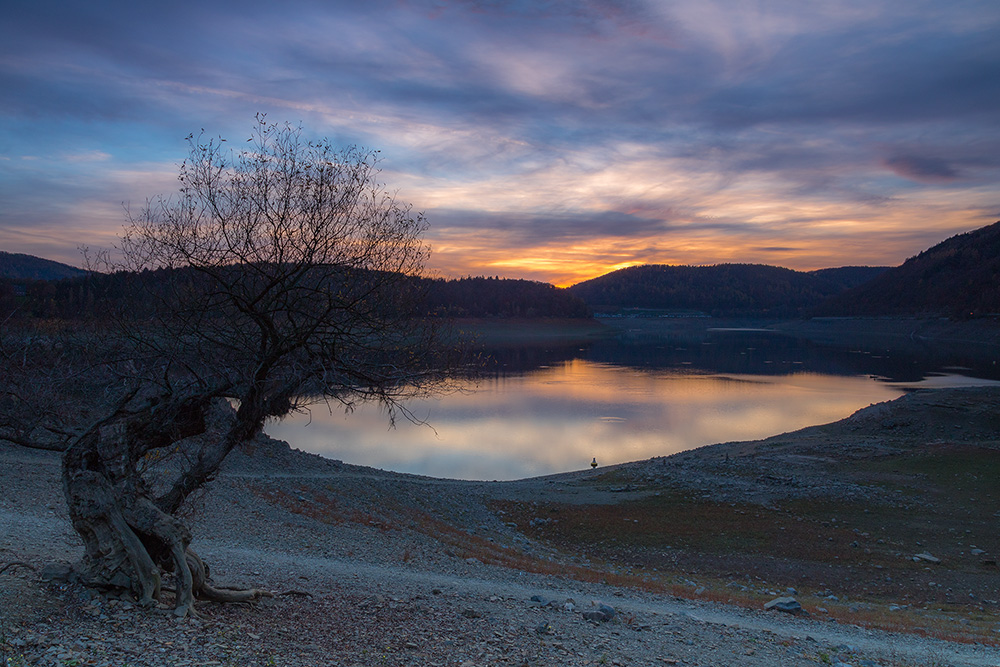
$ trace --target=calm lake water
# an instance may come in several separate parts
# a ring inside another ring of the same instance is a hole
[[[390,429],[385,414],[374,406],[364,406],[349,414],[320,407],[268,427],[266,432],[300,449],[352,463],[402,472],[462,479],[507,480],[587,468],[594,457],[601,466],[665,455],[713,443],[760,438],[844,418],[863,406],[899,397],[909,389],[925,386],[995,384],[992,369],[956,368],[947,363],[879,351],[826,347],[774,333],[753,329],[707,328],[674,336],[644,332],[582,345],[502,349],[494,352],[497,362],[490,376],[466,384],[464,391],[433,399],[413,400],[406,406],[428,425],[416,425],[401,419]]]

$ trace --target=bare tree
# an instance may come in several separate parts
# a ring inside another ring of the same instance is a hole
[[[106,263],[129,288],[113,321],[117,335],[101,342],[102,358],[80,365],[80,377],[100,378],[102,410],[85,411],[90,422],[74,429],[49,429],[65,442],[63,481],[70,517],[86,548],[76,569],[82,581],[98,587],[130,589],[147,605],[159,599],[164,572],[176,577],[175,614],[191,614],[196,596],[225,600],[251,599],[261,591],[220,591],[209,585],[207,567],[190,548],[191,532],[176,514],[190,494],[212,478],[229,452],[258,435],[266,422],[317,400],[338,402],[348,409],[358,401],[380,401],[396,416],[403,397],[440,388],[452,363],[433,328],[417,307],[416,280],[429,251],[422,240],[425,220],[400,203],[378,181],[377,154],[355,148],[337,149],[327,141],[307,141],[297,126],[271,124],[259,115],[252,137],[236,150],[224,141],[189,137],[190,155],[180,169],[180,193],[150,201],[140,212],[129,214],[116,259]],[[38,441],[38,424],[7,437]],[[7,395],[8,402],[24,406],[25,400]]]

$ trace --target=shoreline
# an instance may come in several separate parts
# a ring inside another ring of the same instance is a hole
[[[719,331],[751,329],[760,333],[773,332],[774,336],[793,335],[794,327],[806,327],[809,331],[794,333],[803,339],[807,333],[820,343],[820,348],[810,345],[803,351],[793,351],[794,356],[777,357],[773,366],[719,368],[711,372],[728,377],[740,372],[752,374],[771,372],[762,369],[778,369],[781,363],[786,370],[777,372],[776,379],[780,382],[782,374],[794,375],[791,359],[804,360],[807,367],[816,368],[817,372],[848,375],[852,369],[861,378],[870,372],[906,385],[899,393],[911,390],[917,379],[905,374],[920,366],[911,365],[908,359],[890,364],[863,362],[858,354],[833,356],[825,346],[846,330],[863,328],[869,325],[868,320],[823,322],[785,322],[770,320],[688,318],[622,319],[599,323],[599,329],[586,321],[473,321],[480,329],[493,327],[491,336],[510,342],[513,347],[523,344],[545,348],[545,353],[517,355],[499,358],[503,363],[503,371],[514,374],[528,373],[553,363],[548,355],[554,354],[556,360],[582,358],[601,363],[614,363],[616,351],[620,349],[630,351],[619,365],[628,366],[630,360],[637,368],[644,369],[650,354],[659,354],[656,347],[662,339],[668,338],[673,343],[696,350],[709,350],[720,346]],[[391,470],[408,470],[418,474],[438,474],[468,481],[503,479],[515,479],[526,474],[517,472],[535,467],[529,454],[517,447],[507,448],[494,447],[489,434],[485,434],[491,446],[490,451],[503,451],[509,454],[490,461],[498,472],[494,473],[482,466],[475,469],[455,463],[464,456],[464,443],[448,441],[435,444],[428,435],[417,432],[406,434],[409,425],[401,424],[397,432],[368,437],[368,433],[375,433],[382,425],[362,411],[353,416],[354,421],[330,420],[330,433],[324,432],[325,414],[314,414],[319,422],[295,435],[290,426],[270,427],[268,431],[301,447],[334,459],[341,459]],[[754,431],[743,434],[726,432],[692,440],[681,431],[670,439],[670,446],[658,450],[645,446],[645,435],[632,457],[657,455],[675,452],[678,444],[683,443],[687,450],[734,437],[766,437],[779,431],[820,423],[845,416],[869,403],[887,399],[873,390],[862,387],[851,394],[863,398],[837,411],[825,410],[808,420],[781,422],[770,432]],[[597,448],[576,448],[582,451],[568,451],[556,458],[548,457],[542,462],[551,472],[535,474],[554,474],[558,470],[550,463],[569,462],[561,470],[568,472],[584,468],[595,455],[601,465],[622,460],[601,446],[621,432],[610,429],[605,434],[608,439],[596,438]],[[927,359],[921,355],[920,360],[933,368],[970,364],[968,357]],[[986,377],[1000,381],[1000,368],[993,373],[995,357],[991,357],[989,366],[977,366],[982,372],[964,372],[972,377]],[[913,324],[911,320],[893,320],[888,323],[897,329],[909,331]],[[429,464],[413,465],[412,458],[433,462],[440,454],[444,459],[442,467],[435,467]],[[623,339],[628,348],[606,343],[611,336]],[[870,345],[875,356],[887,354],[886,346]],[[329,442],[344,442],[342,449],[331,451],[326,448]],[[406,451],[406,456],[393,457],[392,451]],[[580,348],[589,343],[593,344],[590,354]],[[505,407],[500,396],[499,408],[514,410],[517,406]],[[517,363],[541,365],[523,369]],[[828,369],[824,364],[827,357],[834,360]],[[463,403],[454,409],[459,410],[471,399],[462,399]],[[319,406],[313,413],[323,413],[325,407]],[[443,424],[450,433],[453,429],[447,421]],[[675,354],[671,362],[676,364],[678,358]],[[966,384],[980,384],[975,379]],[[594,334],[593,338],[586,338],[586,334]],[[893,376],[896,370],[904,374]],[[515,417],[514,425],[521,428]],[[573,338],[574,331],[581,338]]]
[[[76,587],[40,582],[34,572],[17,567],[0,574],[1,657],[29,656],[32,664],[165,665],[205,663],[312,665],[319,659],[350,665],[502,664],[557,665],[812,665],[837,658],[846,664],[996,666],[1000,648],[921,637],[927,635],[984,643],[1000,625],[994,572],[968,553],[970,541],[989,555],[1000,551],[987,509],[999,503],[998,490],[973,478],[981,463],[955,477],[964,485],[942,497],[938,487],[953,480],[923,463],[966,452],[997,458],[1000,391],[988,390],[928,390],[861,410],[849,419],[757,441],[711,445],[674,456],[509,482],[463,482],[392,473],[328,461],[265,438],[233,454],[218,477],[186,511],[196,536],[192,546],[211,563],[216,581],[230,585],[264,585],[277,595],[258,607],[200,603],[201,619],[182,623]],[[34,567],[81,555],[61,502],[56,454],[0,446],[0,480],[7,491],[0,500],[0,562],[22,561]],[[791,589],[809,617],[763,611],[763,604]],[[763,530],[772,537],[763,552],[740,542]],[[697,516],[722,532],[689,532],[685,522]],[[611,621],[586,620],[601,603],[617,610]],[[969,538],[952,538],[939,520],[970,529]],[[939,565],[913,563],[918,548],[936,555]],[[977,596],[971,605],[965,592],[970,585]]]

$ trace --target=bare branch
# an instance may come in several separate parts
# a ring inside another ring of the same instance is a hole
[[[123,579],[144,604],[162,591],[161,572],[174,572],[178,615],[193,613],[193,600],[199,592],[213,599],[251,599],[262,592],[230,593],[211,588],[203,562],[189,549],[191,534],[176,515],[189,496],[213,477],[231,450],[257,436],[267,421],[319,400],[349,407],[361,401],[380,401],[392,421],[397,415],[416,421],[401,400],[446,386],[452,369],[435,326],[422,317],[416,280],[430,251],[421,238],[427,222],[380,184],[377,153],[356,147],[338,148],[326,140],[307,141],[300,127],[267,123],[260,115],[249,142],[233,151],[221,140],[191,136],[176,195],[151,199],[140,210],[128,210],[116,257],[104,253],[87,260],[106,270],[111,320],[102,327],[45,335],[28,329],[0,338],[0,362],[13,378],[0,389],[0,438],[27,443],[59,442],[65,447],[63,477],[71,517],[86,546],[85,579],[97,585],[120,586]]]

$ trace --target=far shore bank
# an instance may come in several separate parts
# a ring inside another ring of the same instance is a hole
[[[773,328],[788,334],[824,343],[841,344],[877,344],[901,349],[925,348],[932,345],[947,349],[960,349],[965,353],[997,355],[1000,350],[1000,318],[982,318],[966,320],[955,320],[944,318],[921,319],[917,318],[814,318],[809,319],[785,321],[774,324]]]
[[[723,328],[763,328],[825,344],[844,345],[863,344],[902,348],[927,345],[959,346],[970,351],[996,354],[1000,349],[1000,317],[959,320],[944,318],[843,318],[709,317],[597,317],[590,318],[469,318],[453,320],[454,330],[484,345],[512,345],[557,341],[566,343],[574,341],[580,342],[620,335],[624,332],[673,335]]]
[[[753,328],[770,330],[823,345],[881,351],[939,359],[943,363],[958,365],[973,363],[995,365],[995,360],[1000,358],[1000,318],[981,318],[966,320],[955,320],[944,318],[825,318],[799,319],[760,318],[663,317],[659,318],[601,318],[596,320],[606,328],[607,335],[686,337],[696,338],[713,329],[728,328]]]

